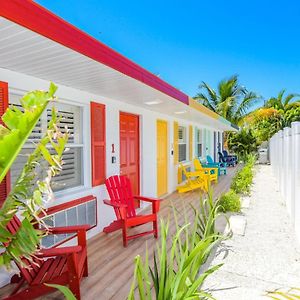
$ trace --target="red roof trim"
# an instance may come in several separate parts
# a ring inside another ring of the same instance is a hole
[[[102,43],[80,30],[34,2],[29,0],[0,0],[0,16],[5,18],[63,45],[80,53],[135,79],[140,81],[188,105],[188,96],[148,71]]]

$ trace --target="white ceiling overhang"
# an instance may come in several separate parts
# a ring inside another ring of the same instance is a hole
[[[52,81],[62,85],[79,89],[104,97],[113,99],[179,118],[197,122],[221,130],[232,130],[230,123],[218,120],[146,84],[71,49],[2,17],[0,17],[0,67],[46,80]],[[153,102],[153,100],[156,104],[148,106],[145,102]]]

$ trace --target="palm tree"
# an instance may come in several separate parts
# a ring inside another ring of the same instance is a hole
[[[200,84],[199,89],[202,90],[204,89],[204,92],[200,92],[193,98],[198,101],[213,111],[217,113],[231,122],[237,124],[239,124],[247,113],[249,109],[259,98],[254,92],[249,92],[244,86],[240,85],[237,74],[227,79],[223,80],[218,84],[217,91],[213,89],[206,83],[204,81]]]
[[[278,93],[277,97],[272,97],[265,103],[265,107],[268,108],[273,108],[277,110],[278,111],[282,110],[281,111],[285,112],[300,105],[300,100],[298,99],[296,100],[293,98],[300,97],[300,95],[299,94],[291,93],[284,97],[284,95],[286,91],[285,88]]]

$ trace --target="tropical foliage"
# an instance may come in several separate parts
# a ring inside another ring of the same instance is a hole
[[[240,197],[234,190],[230,189],[228,192],[224,193],[220,196],[220,200],[219,202],[221,211],[225,213],[226,212],[240,212],[241,210],[241,201]]]
[[[68,138],[68,133],[62,134],[56,125],[59,121],[53,108],[51,120],[48,125],[48,130],[36,146],[35,150],[30,154],[24,167],[11,190],[0,211],[0,241],[2,246],[0,260],[0,266],[4,265],[9,268],[12,260],[22,264],[21,258],[24,257],[30,260],[32,256],[36,251],[40,241],[45,232],[36,229],[36,225],[41,224],[45,226],[39,216],[43,209],[45,203],[52,199],[53,195],[51,187],[51,178],[59,173],[62,168],[62,157]],[[27,94],[21,99],[22,110],[16,107],[8,108],[2,119],[6,127],[1,126],[0,135],[0,161],[1,181],[6,174],[27,140],[48,103],[55,100],[54,94],[56,90],[56,86],[52,83],[48,92],[38,91],[34,91]],[[14,236],[7,230],[6,225],[17,212],[21,217],[21,225],[17,232]]]
[[[229,132],[227,135],[227,146],[229,150],[237,154],[240,160],[244,160],[249,154],[256,152],[258,146],[257,143],[257,139],[254,132],[251,128],[248,128],[244,127],[238,132]]]
[[[270,292],[267,293],[267,296],[273,299],[278,300],[295,300],[300,299],[300,288],[290,288],[289,290],[285,291],[281,290],[277,290]]]
[[[199,88],[201,91],[193,98],[195,99],[213,111],[217,113],[231,122],[235,124],[239,124],[252,106],[260,98],[253,92],[248,91],[245,87],[240,84],[238,80],[238,76],[235,75],[225,80],[223,80],[218,84],[217,91],[212,88],[204,81],[200,84]]]
[[[251,187],[254,175],[253,171],[253,167],[256,161],[256,156],[252,154],[253,155],[248,155],[246,159],[246,162],[243,168],[237,172],[233,179],[231,184],[231,188],[235,193],[240,194],[249,194],[250,192],[250,187]]]
[[[249,115],[245,117],[244,121],[247,126],[252,128],[259,144],[263,141],[267,140],[277,132],[285,127],[290,127],[292,122],[296,121],[300,121],[300,104],[299,95],[295,94],[289,94],[285,96],[285,89],[279,92],[278,97],[273,97],[266,101],[263,107],[261,107],[248,114]]]
[[[199,208],[194,208],[194,217],[192,223],[187,223],[187,215],[183,218],[186,223],[180,226],[178,222],[178,213],[174,211],[174,215],[176,223],[176,233],[172,236],[170,235],[168,222],[161,221],[161,242],[157,246],[153,260],[153,266],[149,264],[149,256],[147,250],[144,262],[139,255],[135,259],[135,264],[134,281],[128,299],[131,300],[136,299],[135,290],[137,284],[139,299],[181,300],[186,299],[214,299],[207,291],[199,289],[208,276],[221,267],[221,265],[217,265],[200,272],[200,268],[205,264],[209,255],[216,245],[220,243],[225,237],[216,232],[215,225],[215,221],[219,214],[219,202],[213,203],[212,196],[210,192],[208,199],[204,201],[200,200]],[[154,285],[154,291],[150,288]],[[170,249],[167,248],[170,244]]]

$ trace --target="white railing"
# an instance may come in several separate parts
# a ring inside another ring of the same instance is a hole
[[[285,128],[274,135],[270,140],[270,160],[274,174],[278,182],[278,187],[285,203],[289,214],[294,225],[299,242],[300,242],[300,122],[293,122],[291,128]]]

